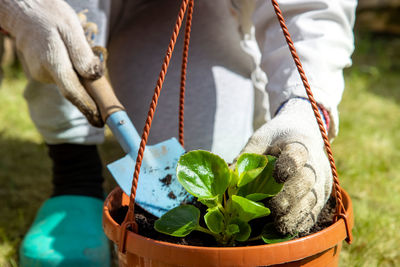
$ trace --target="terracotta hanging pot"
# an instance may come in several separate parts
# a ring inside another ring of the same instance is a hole
[[[323,230],[308,236],[281,243],[242,247],[206,247],[183,245],[159,241],[144,237],[131,231],[127,231],[125,237],[125,253],[119,252],[119,260],[120,266],[198,266],[264,266],[268,265],[291,266],[337,266],[342,245],[342,241],[347,238],[345,220],[341,219]],[[103,213],[103,226],[106,234],[116,245],[120,246],[121,227],[112,216],[120,211],[123,206],[128,206],[130,199],[120,188],[116,188],[109,195],[104,204]],[[351,200],[346,192],[342,190],[343,202],[350,229],[353,225],[353,213]]]

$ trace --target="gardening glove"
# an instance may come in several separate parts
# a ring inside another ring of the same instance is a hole
[[[6,31],[15,39],[16,47],[22,60],[25,70],[31,78],[43,83],[55,83],[59,88],[62,94],[74,104],[86,117],[92,125],[102,127],[103,123],[95,103],[85,90],[80,81],[79,76],[86,79],[96,79],[102,76],[103,70],[100,60],[93,52],[85,37],[85,35],[77,15],[69,5],[61,0],[0,0],[0,27]]]
[[[286,103],[272,120],[259,128],[249,140],[242,153],[248,153],[269,154],[277,157],[274,173],[274,178],[279,182],[285,182],[282,192],[269,200],[269,207],[274,215],[277,230],[283,234],[307,233],[316,222],[319,214],[330,196],[332,185],[332,177],[330,165],[324,148],[324,144],[310,103],[306,99],[293,98]]]

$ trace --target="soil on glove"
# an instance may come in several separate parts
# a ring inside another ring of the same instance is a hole
[[[135,216],[138,227],[138,233],[141,235],[152,239],[184,245],[215,247],[219,246],[213,237],[198,231],[194,231],[186,237],[174,237],[157,232],[154,228],[154,223],[157,219],[157,217],[149,213],[136,204],[135,207]],[[303,237],[315,233],[324,229],[332,224],[335,211],[336,202],[334,198],[331,197],[321,212],[317,222],[311,229],[309,232],[299,234],[298,237]],[[262,229],[265,224],[272,221],[272,217],[268,216],[264,218],[255,219],[250,222],[253,231],[251,237],[259,235]],[[128,210],[128,206],[124,206],[110,214],[112,217],[118,224],[122,223]],[[248,242],[238,242],[235,246],[246,246],[261,245],[266,244],[261,240]],[[200,209],[202,216],[206,213],[206,207],[198,202],[196,202],[191,204]],[[206,227],[204,222],[199,223],[204,227]]]

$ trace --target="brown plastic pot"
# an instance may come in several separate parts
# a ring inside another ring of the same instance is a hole
[[[242,247],[204,247],[181,245],[159,241],[144,237],[131,231],[127,231],[125,242],[126,253],[119,252],[119,262],[120,266],[201,266],[267,266],[271,265],[288,266],[337,266],[342,245],[342,241],[347,238],[347,234],[344,220],[341,219],[325,229],[311,235],[282,243]],[[103,208],[103,226],[106,234],[118,247],[120,240],[121,226],[110,216],[123,206],[128,206],[129,198],[120,188],[116,188],[108,195]],[[352,204],[349,195],[342,189],[343,202],[350,230],[353,226],[353,215]]]

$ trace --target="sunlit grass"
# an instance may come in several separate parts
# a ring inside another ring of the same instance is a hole
[[[334,143],[334,149],[343,187],[350,193],[353,201],[355,217],[354,242],[351,246],[346,246],[341,256],[341,266],[398,266],[400,262],[400,252],[399,248],[400,240],[400,183],[400,126],[400,65],[398,49],[400,44],[395,41],[388,41],[376,39],[367,39],[360,43],[360,47],[354,57],[354,67],[346,72],[346,90],[340,108],[341,115],[340,134]]]
[[[16,266],[18,246],[29,225],[32,221],[35,214],[40,204],[50,193],[50,185],[49,181],[50,167],[45,148],[40,136],[37,132],[29,118],[27,106],[22,96],[26,81],[20,69],[16,68],[11,68],[6,70],[4,79],[0,91],[0,196],[0,266]]]

